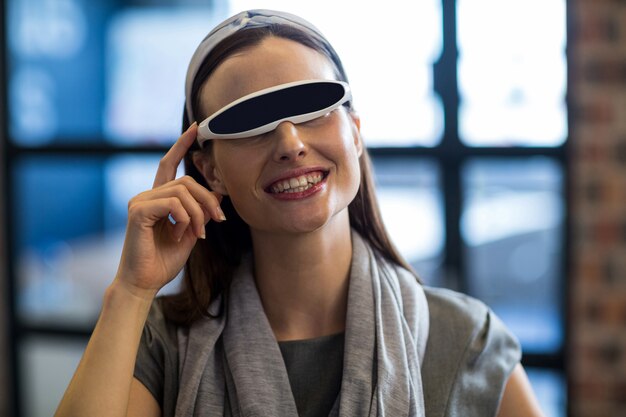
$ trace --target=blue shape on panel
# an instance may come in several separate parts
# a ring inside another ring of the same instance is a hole
[[[68,157],[36,157],[26,158],[18,163],[13,173],[15,195],[13,201],[14,207],[17,243],[20,249],[28,248],[43,249],[50,244],[102,231],[103,215],[103,186],[102,163],[97,158],[81,159]]]

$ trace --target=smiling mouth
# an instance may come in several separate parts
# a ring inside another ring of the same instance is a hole
[[[294,193],[306,191],[320,182],[327,176],[327,173],[322,171],[314,171],[306,174],[277,181],[268,187],[267,191],[274,194],[290,193]]]

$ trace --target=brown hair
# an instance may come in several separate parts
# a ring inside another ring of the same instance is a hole
[[[228,196],[224,196],[220,206],[228,220],[220,223],[211,221],[206,225],[206,240],[198,240],[187,261],[184,273],[183,286],[180,293],[163,297],[163,309],[167,318],[181,325],[189,325],[203,316],[221,316],[222,310],[212,315],[207,311],[210,303],[227,291],[232,277],[245,254],[251,251],[252,244],[249,227],[236,212]],[[268,36],[277,36],[298,42],[327,56],[334,66],[337,80],[348,81],[339,57],[326,41],[291,26],[276,24],[268,26],[242,29],[225,39],[210,52],[200,67],[192,86],[192,109],[197,121],[207,116],[202,114],[199,97],[200,89],[213,70],[229,56],[238,51],[255,46]],[[376,255],[409,270],[412,270],[393,245],[384,226],[375,195],[371,161],[365,148],[359,159],[361,176],[360,186],[354,199],[348,206],[350,224],[372,247]],[[192,156],[194,152],[210,152],[210,140],[202,151],[196,142],[186,156],[184,161],[186,173],[206,188],[210,188],[193,163]],[[183,132],[189,127],[191,118],[184,111]],[[353,111],[352,102],[345,103],[349,111]]]

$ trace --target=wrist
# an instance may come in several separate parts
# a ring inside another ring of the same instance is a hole
[[[106,290],[105,297],[111,301],[116,300],[124,300],[124,302],[130,303],[149,308],[157,294],[158,290],[154,289],[144,289],[138,288],[126,282],[118,276],[116,277]]]

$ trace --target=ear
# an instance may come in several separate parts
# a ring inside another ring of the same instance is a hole
[[[350,111],[349,114],[352,121],[352,127],[354,139],[354,143],[359,157],[363,154],[363,143],[360,131],[361,124],[360,121],[360,117],[355,111]]]
[[[192,156],[194,165],[198,171],[202,174],[207,183],[211,188],[214,191],[222,195],[229,195],[223,181],[221,173],[214,161],[213,154],[208,152],[195,151]]]

